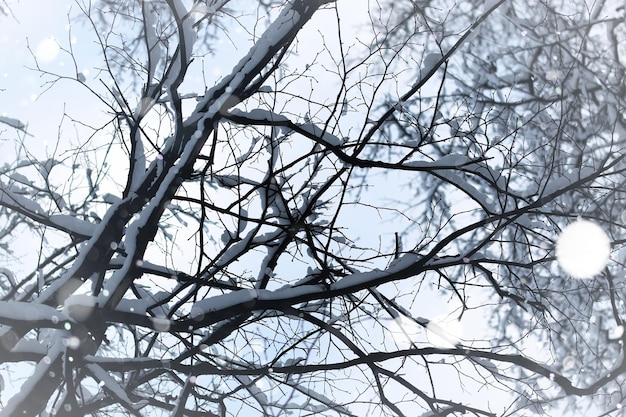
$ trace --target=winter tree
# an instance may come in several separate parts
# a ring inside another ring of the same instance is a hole
[[[621,415],[626,395],[624,242],[626,237],[625,91],[626,33],[623,4],[601,0],[448,1],[270,0],[255,2],[220,0],[110,0],[42,2],[2,2],[3,45],[23,67],[2,77],[0,200],[0,416],[256,416],[267,415],[388,416],[440,416]],[[23,76],[31,91],[18,91]]]

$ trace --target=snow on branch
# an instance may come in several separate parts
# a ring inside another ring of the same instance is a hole
[[[27,324],[32,327],[63,328],[65,322],[71,321],[70,317],[50,306],[39,304],[26,302],[12,301],[0,301],[0,323],[6,325],[22,325]]]
[[[460,170],[481,176],[504,187],[504,178],[486,165],[481,163],[482,159],[471,158],[465,155],[455,154],[445,155],[438,160],[430,161],[413,161],[402,163],[387,162],[361,158],[347,154],[340,148],[344,141],[340,138],[322,129],[313,123],[296,124],[285,116],[263,109],[257,109],[247,112],[235,108],[224,117],[238,124],[247,125],[257,125],[280,126],[302,135],[324,146],[345,163],[364,168],[381,168],[408,171],[427,171],[434,172],[469,195],[490,212],[496,208],[493,202],[488,202],[487,196],[478,192],[471,184],[460,176],[452,173],[443,174],[442,171],[449,171]]]
[[[16,129],[20,131],[21,131],[29,136],[33,136],[27,132],[26,129],[27,129],[27,125],[17,119],[4,116],[0,116],[0,123],[3,123]]]
[[[106,371],[99,365],[92,363],[86,365],[88,372],[91,373],[96,380],[100,381],[104,389],[108,391],[124,405],[131,410],[139,410],[149,403],[147,400],[141,400],[137,402],[133,402],[128,396],[125,389]]]
[[[0,205],[4,206],[24,215],[29,218],[36,221],[41,224],[52,227],[70,234],[78,238],[84,239],[92,236],[96,227],[93,223],[79,219],[71,215],[59,214],[48,216],[41,206],[35,201],[22,195],[11,189],[0,184]]]
[[[415,275],[421,271],[419,262],[420,258],[418,254],[409,253],[399,258],[386,269],[382,270],[377,269],[367,272],[358,272],[347,276],[328,287],[321,285],[286,286],[276,290],[254,289],[235,291],[207,298],[194,303],[190,315],[190,321],[195,328],[201,323],[206,324],[207,320],[214,323],[229,315],[233,311],[241,311],[243,306],[247,306],[251,310],[260,310],[272,308],[278,305],[293,305],[297,303],[352,293],[387,282],[404,278]],[[182,323],[183,328],[189,323]]]
[[[249,112],[245,112],[238,109],[233,109],[227,116],[227,118],[238,123],[252,125],[262,125],[281,126],[290,128],[295,131],[306,133],[306,137],[313,138],[321,144],[326,146],[335,147],[340,146],[343,141],[336,136],[322,129],[312,122],[296,125],[288,117],[263,109],[255,109]]]

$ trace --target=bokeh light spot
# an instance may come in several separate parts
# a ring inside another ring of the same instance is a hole
[[[404,316],[399,316],[392,321],[389,329],[396,344],[400,347],[408,347],[415,341],[420,330],[420,326],[413,320]]]
[[[66,341],[66,343],[67,347],[71,349],[76,350],[80,347],[80,340],[78,337],[74,336],[70,336]]]
[[[152,323],[155,330],[159,332],[168,332],[171,326],[171,324],[169,320],[165,317],[153,317],[152,319]]]
[[[35,54],[38,61],[46,63],[54,60],[57,56],[60,50],[60,47],[55,38],[49,37],[42,41],[37,45]]]
[[[577,220],[564,228],[558,239],[556,247],[556,253],[557,261],[561,268],[570,275],[575,278],[590,278],[601,272],[608,262],[610,253],[610,241],[608,237],[601,227],[591,221],[583,220]]]
[[[565,371],[570,370],[574,368],[576,364],[576,360],[574,356],[568,355],[570,356],[566,356],[563,360],[562,367],[563,371]]]
[[[459,320],[453,317],[440,316],[434,319],[428,323],[426,335],[429,342],[436,347],[443,348],[453,348],[459,343],[463,336],[463,329]]]

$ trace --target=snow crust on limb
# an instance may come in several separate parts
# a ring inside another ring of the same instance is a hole
[[[4,184],[0,183],[0,204],[4,205],[18,209],[23,209],[19,211],[27,211],[33,214],[42,215],[46,212],[41,208],[41,206],[31,199],[17,193],[21,190],[12,189]]]
[[[94,233],[95,225],[87,221],[82,220],[70,215],[58,214],[48,217],[46,212],[36,201],[21,194],[21,189],[6,187],[0,182],[0,204],[13,209],[50,226],[66,232],[88,237]],[[57,193],[51,194],[62,207],[64,205],[64,201]]]
[[[177,81],[182,74],[183,67],[189,64],[197,36],[193,26],[193,20],[191,19],[185,6],[181,0],[172,0],[168,3],[173,7],[173,11],[179,25],[179,37],[180,41],[179,46],[173,58],[165,79],[162,83],[166,86],[170,86]]]
[[[192,307],[190,314],[192,319],[197,319],[208,313],[224,310],[228,308],[243,304],[253,304],[256,300],[265,301],[280,301],[323,292],[323,289],[318,285],[303,285],[296,287],[285,286],[277,290],[257,289],[246,289],[227,293],[215,296],[196,302]]]
[[[253,304],[256,300],[263,301],[279,301],[292,299],[305,296],[312,296],[328,291],[319,285],[301,285],[296,287],[287,285],[276,290],[258,289],[250,289],[230,292],[198,301],[192,306],[190,317],[196,319],[212,312],[219,311],[242,304]],[[418,261],[418,255],[410,253],[401,257],[385,270],[376,269],[368,272],[359,272],[345,277],[330,286],[330,290],[342,291],[352,287],[365,288],[376,285],[376,281],[397,273],[404,272]]]
[[[258,298],[259,292],[265,290],[239,290],[215,296],[196,302],[192,307],[190,314],[192,319],[197,319],[210,312],[221,310],[237,305],[253,301]]]
[[[32,181],[25,176],[19,173],[15,172],[10,172],[7,176],[12,180],[20,183],[24,185],[30,186],[32,185]]]
[[[142,12],[144,20],[144,25],[146,37],[146,44],[149,55],[149,75],[154,76],[158,62],[161,60],[162,56],[161,48],[156,31],[157,20],[155,11],[151,2],[142,2]],[[148,84],[152,82],[152,80],[148,80]]]
[[[26,131],[27,125],[17,119],[4,116],[0,116],[0,123],[3,123],[16,129],[21,131],[30,136],[32,136]]]
[[[146,172],[146,161],[145,152],[143,144],[141,137],[141,130],[137,129],[133,138],[133,149],[132,172],[132,176],[130,180],[131,183],[130,188],[131,191],[136,191],[142,183],[145,178]]]
[[[111,392],[116,398],[132,409],[137,410],[147,405],[147,401],[143,400],[136,402],[131,401],[123,387],[106,371],[101,366],[91,363],[86,365],[86,367],[93,376],[102,383],[103,383],[105,388]]]
[[[467,195],[489,213],[493,213],[497,212],[497,207],[490,195],[482,191],[480,191],[461,176],[455,173],[447,171],[436,172],[440,177],[463,192]]]
[[[142,297],[138,299],[132,299],[122,298],[119,302],[115,309],[117,311],[138,314],[146,314],[149,307],[167,298],[171,294],[164,291],[160,291],[153,295],[148,289],[138,285],[137,289]],[[163,304],[152,310],[152,311],[161,315],[165,316],[169,313],[169,309],[167,308],[167,304]]]
[[[302,124],[294,124],[288,117],[263,109],[255,109],[246,112],[239,109],[234,109],[229,113],[233,116],[245,117],[247,119],[261,123],[275,123],[281,126],[286,126],[293,125],[305,132],[317,137],[326,144],[332,146],[338,146],[343,143],[342,139],[326,131],[324,131],[314,123],[310,121]]]
[[[85,236],[92,236],[96,228],[96,225],[88,221],[82,220],[70,215],[59,214],[50,216],[50,221],[60,229],[68,232],[73,233],[79,234]]]
[[[12,301],[4,301],[0,303],[0,321],[4,320],[15,321],[35,321],[39,322],[44,321],[57,322],[70,321],[70,317],[50,306],[46,305],[32,303],[28,302]]]
[[[435,168],[455,168],[467,166],[472,164],[476,162],[475,160],[466,155],[456,154],[452,153],[452,154],[445,155],[437,160],[433,161],[416,161],[408,162],[404,165],[412,167]]]
[[[4,276],[8,282],[8,287],[4,281],[6,281],[0,277],[0,288],[7,289],[14,288],[17,284],[14,273],[9,269],[4,267],[0,267],[0,275]]]

